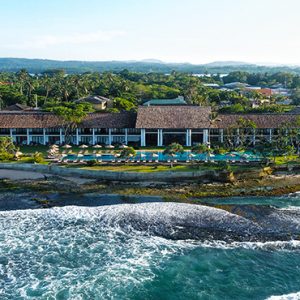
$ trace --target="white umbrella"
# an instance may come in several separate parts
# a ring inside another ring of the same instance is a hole
[[[53,148],[59,148],[59,146],[55,144],[54,144],[49,147]]]
[[[72,148],[72,146],[67,144],[61,147],[64,147],[62,148],[68,149]]]
[[[23,153],[19,151],[18,150],[15,154],[15,156],[19,156],[23,155]]]
[[[146,155],[142,153],[140,155],[141,157],[145,157]]]
[[[97,144],[92,147],[98,149],[101,148],[102,148],[102,146],[98,144]]]
[[[84,149],[90,147],[84,144],[81,144],[83,145],[79,146],[79,148]]]
[[[113,148],[115,147],[112,145],[107,145],[106,148],[114,149]]]
[[[118,148],[123,149],[128,148],[128,146],[126,145],[122,145]]]
[[[153,153],[152,156],[155,157],[159,157],[159,155],[155,153]]]
[[[189,153],[190,158],[191,157],[195,157],[195,154],[191,153]]]

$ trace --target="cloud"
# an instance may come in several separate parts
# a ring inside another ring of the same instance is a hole
[[[67,35],[50,35],[38,36],[22,41],[17,42],[19,43],[12,43],[4,45],[1,45],[5,47],[5,48],[22,50],[33,49],[42,49],[53,46],[64,45],[86,44],[90,44],[100,42],[106,42],[125,35],[124,31],[113,30],[109,30],[105,31],[100,29],[100,31],[85,33],[79,33]]]

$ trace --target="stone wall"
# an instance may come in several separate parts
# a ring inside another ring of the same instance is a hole
[[[148,181],[161,182],[170,182],[174,181],[179,182],[182,180],[209,181],[207,182],[217,181],[221,181],[223,182],[228,180],[228,174],[222,170],[222,172],[211,170],[188,172],[171,172],[173,171],[147,173],[133,172],[120,172],[108,171],[90,170],[86,170],[75,168],[69,168],[53,165],[49,165],[9,163],[0,163],[0,169],[22,170],[45,173],[56,175],[74,177],[90,178],[94,179],[115,181],[134,182]]]

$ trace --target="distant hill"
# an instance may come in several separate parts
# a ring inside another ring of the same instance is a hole
[[[16,72],[23,68],[27,69],[28,72],[33,73],[40,73],[46,70],[53,69],[64,69],[68,73],[100,72],[107,71],[118,72],[124,69],[128,69],[129,71],[146,73],[153,72],[169,73],[173,71],[197,74],[210,73],[228,73],[234,71],[261,72],[268,72],[273,73],[281,71],[294,72],[300,74],[300,67],[282,66],[262,66],[240,62],[229,61],[227,62],[215,62],[199,65],[195,65],[188,63],[165,63],[158,60],[150,59],[142,61],[63,61],[43,59],[8,58],[0,58],[0,71],[9,71]]]

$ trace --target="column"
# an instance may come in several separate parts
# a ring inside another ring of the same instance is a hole
[[[146,146],[145,133],[145,129],[141,129],[141,147],[145,147]]]
[[[163,146],[163,131],[162,129],[158,129],[157,132],[157,146],[159,147]]]
[[[29,128],[27,128],[27,145],[31,144],[30,143],[30,137]]]
[[[59,129],[60,137],[60,145],[64,144],[63,143],[63,135],[62,128]]]
[[[44,127],[43,130],[43,145],[46,145],[46,131]]]
[[[191,129],[187,129],[186,132],[186,146],[190,147],[191,145]]]
[[[93,127],[92,130],[92,144],[95,145],[96,143],[95,133],[95,129]]]
[[[77,127],[76,130],[76,145],[79,145],[79,131]]]
[[[160,129],[160,146],[163,146],[163,129]]]
[[[223,143],[224,143],[224,130],[222,129],[219,130],[220,136],[220,142]]]
[[[269,141],[271,144],[272,140],[272,129],[269,129]]]
[[[203,143],[206,144],[208,143],[208,129],[204,129],[203,132]]]
[[[127,146],[128,142],[128,130],[129,129],[125,128],[125,143]]]
[[[14,129],[10,128],[10,137],[12,141],[13,139],[13,130]]]
[[[256,141],[256,133],[254,128],[253,130],[253,137],[252,138],[253,144],[255,147]]]
[[[112,143],[112,131],[110,127],[108,130],[109,137],[108,135],[108,145],[111,145]]]
[[[161,143],[160,142],[160,129],[157,129],[157,146],[159,147]]]

